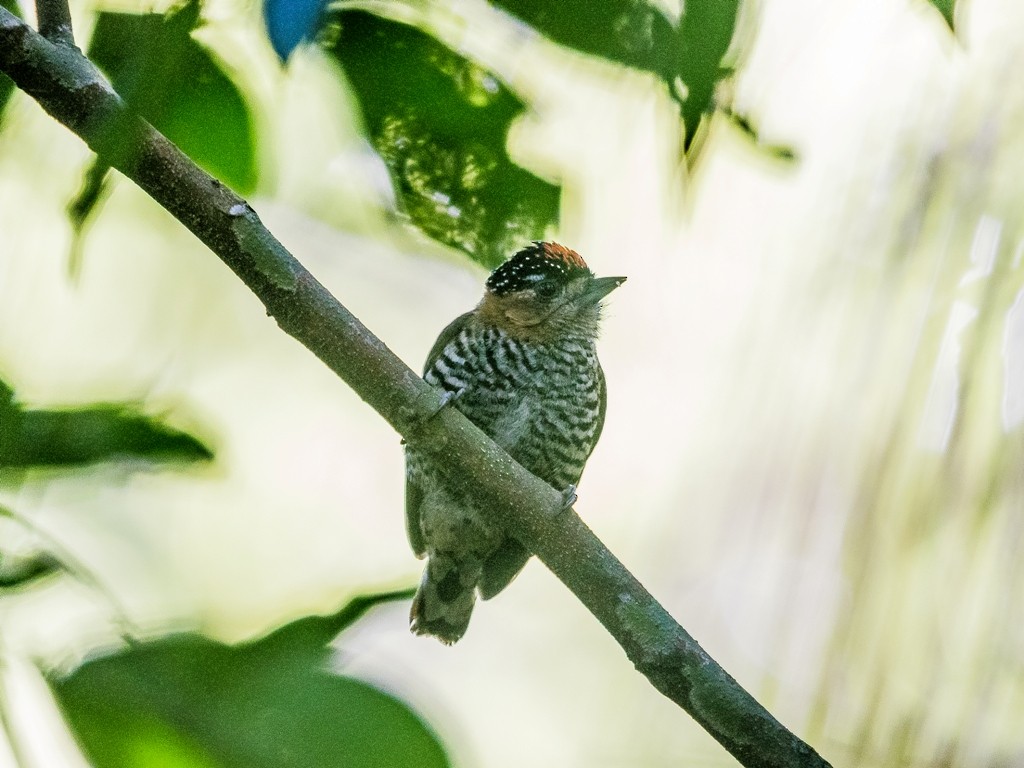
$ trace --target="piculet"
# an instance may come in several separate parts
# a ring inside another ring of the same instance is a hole
[[[596,278],[577,252],[555,243],[536,242],[515,254],[489,276],[482,302],[444,328],[427,357],[424,379],[443,392],[444,399],[473,422],[524,467],[562,493],[567,505],[572,503],[583,469],[601,434],[606,410],[605,378],[595,350],[603,299],[625,281],[625,277]],[[460,639],[467,629],[477,593],[486,601],[504,589],[524,566],[531,554],[522,543],[507,534],[488,509],[475,502],[469,489],[448,478],[433,463],[412,447],[407,447],[406,513],[408,536],[416,556],[429,558],[412,605],[410,624],[414,633],[432,635],[448,645]]]

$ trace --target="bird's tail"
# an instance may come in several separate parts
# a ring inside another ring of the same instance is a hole
[[[480,562],[474,564],[458,561],[443,553],[432,553],[424,570],[420,585],[413,599],[410,617],[410,628],[417,634],[434,636],[447,645],[459,640],[467,629],[475,601],[475,589],[481,574]]]

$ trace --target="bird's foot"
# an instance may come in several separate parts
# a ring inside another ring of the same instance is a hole
[[[576,487],[574,484],[570,484],[561,492],[562,502],[561,512],[572,507],[578,499],[576,491]]]
[[[436,408],[427,417],[427,419],[433,418],[444,409],[460,398],[466,391],[466,387],[463,387],[453,392],[446,390],[441,393],[440,400]]]
[[[440,399],[436,406],[427,414],[418,421],[418,426],[424,424],[437,416],[443,410],[463,395],[466,391],[466,387],[463,387],[458,390],[453,392],[445,390],[440,393]],[[403,438],[400,443],[404,445],[408,442]]]

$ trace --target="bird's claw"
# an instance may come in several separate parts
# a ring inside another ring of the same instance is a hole
[[[453,392],[446,390],[441,391],[439,401],[435,407],[427,414],[419,419],[417,423],[421,426],[437,416],[443,410],[465,393],[467,387],[463,387],[458,390]],[[407,441],[404,437],[400,442],[403,446],[407,444]]]
[[[463,395],[466,390],[465,386],[453,392],[446,390],[442,391],[439,402],[436,408],[426,417],[428,420],[434,417],[444,409]]]
[[[572,507],[578,499],[575,484],[571,484],[563,490],[561,494],[562,500],[561,512]]]

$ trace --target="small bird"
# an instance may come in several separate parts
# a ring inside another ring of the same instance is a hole
[[[428,356],[423,377],[453,405],[527,469],[562,493],[568,507],[575,499],[575,487],[602,430],[606,407],[605,379],[595,349],[603,298],[625,281],[625,277],[596,278],[577,252],[552,242],[534,242],[499,267],[488,277],[484,297],[475,309],[458,317],[442,331]],[[411,607],[410,626],[414,633],[434,636],[448,645],[460,639],[467,629],[477,592],[486,600],[499,593],[514,579],[530,557],[530,552],[495,521],[490,511],[473,500],[472,489],[444,477],[440,469],[412,447],[406,449],[406,517],[409,542],[417,556],[429,558]]]

